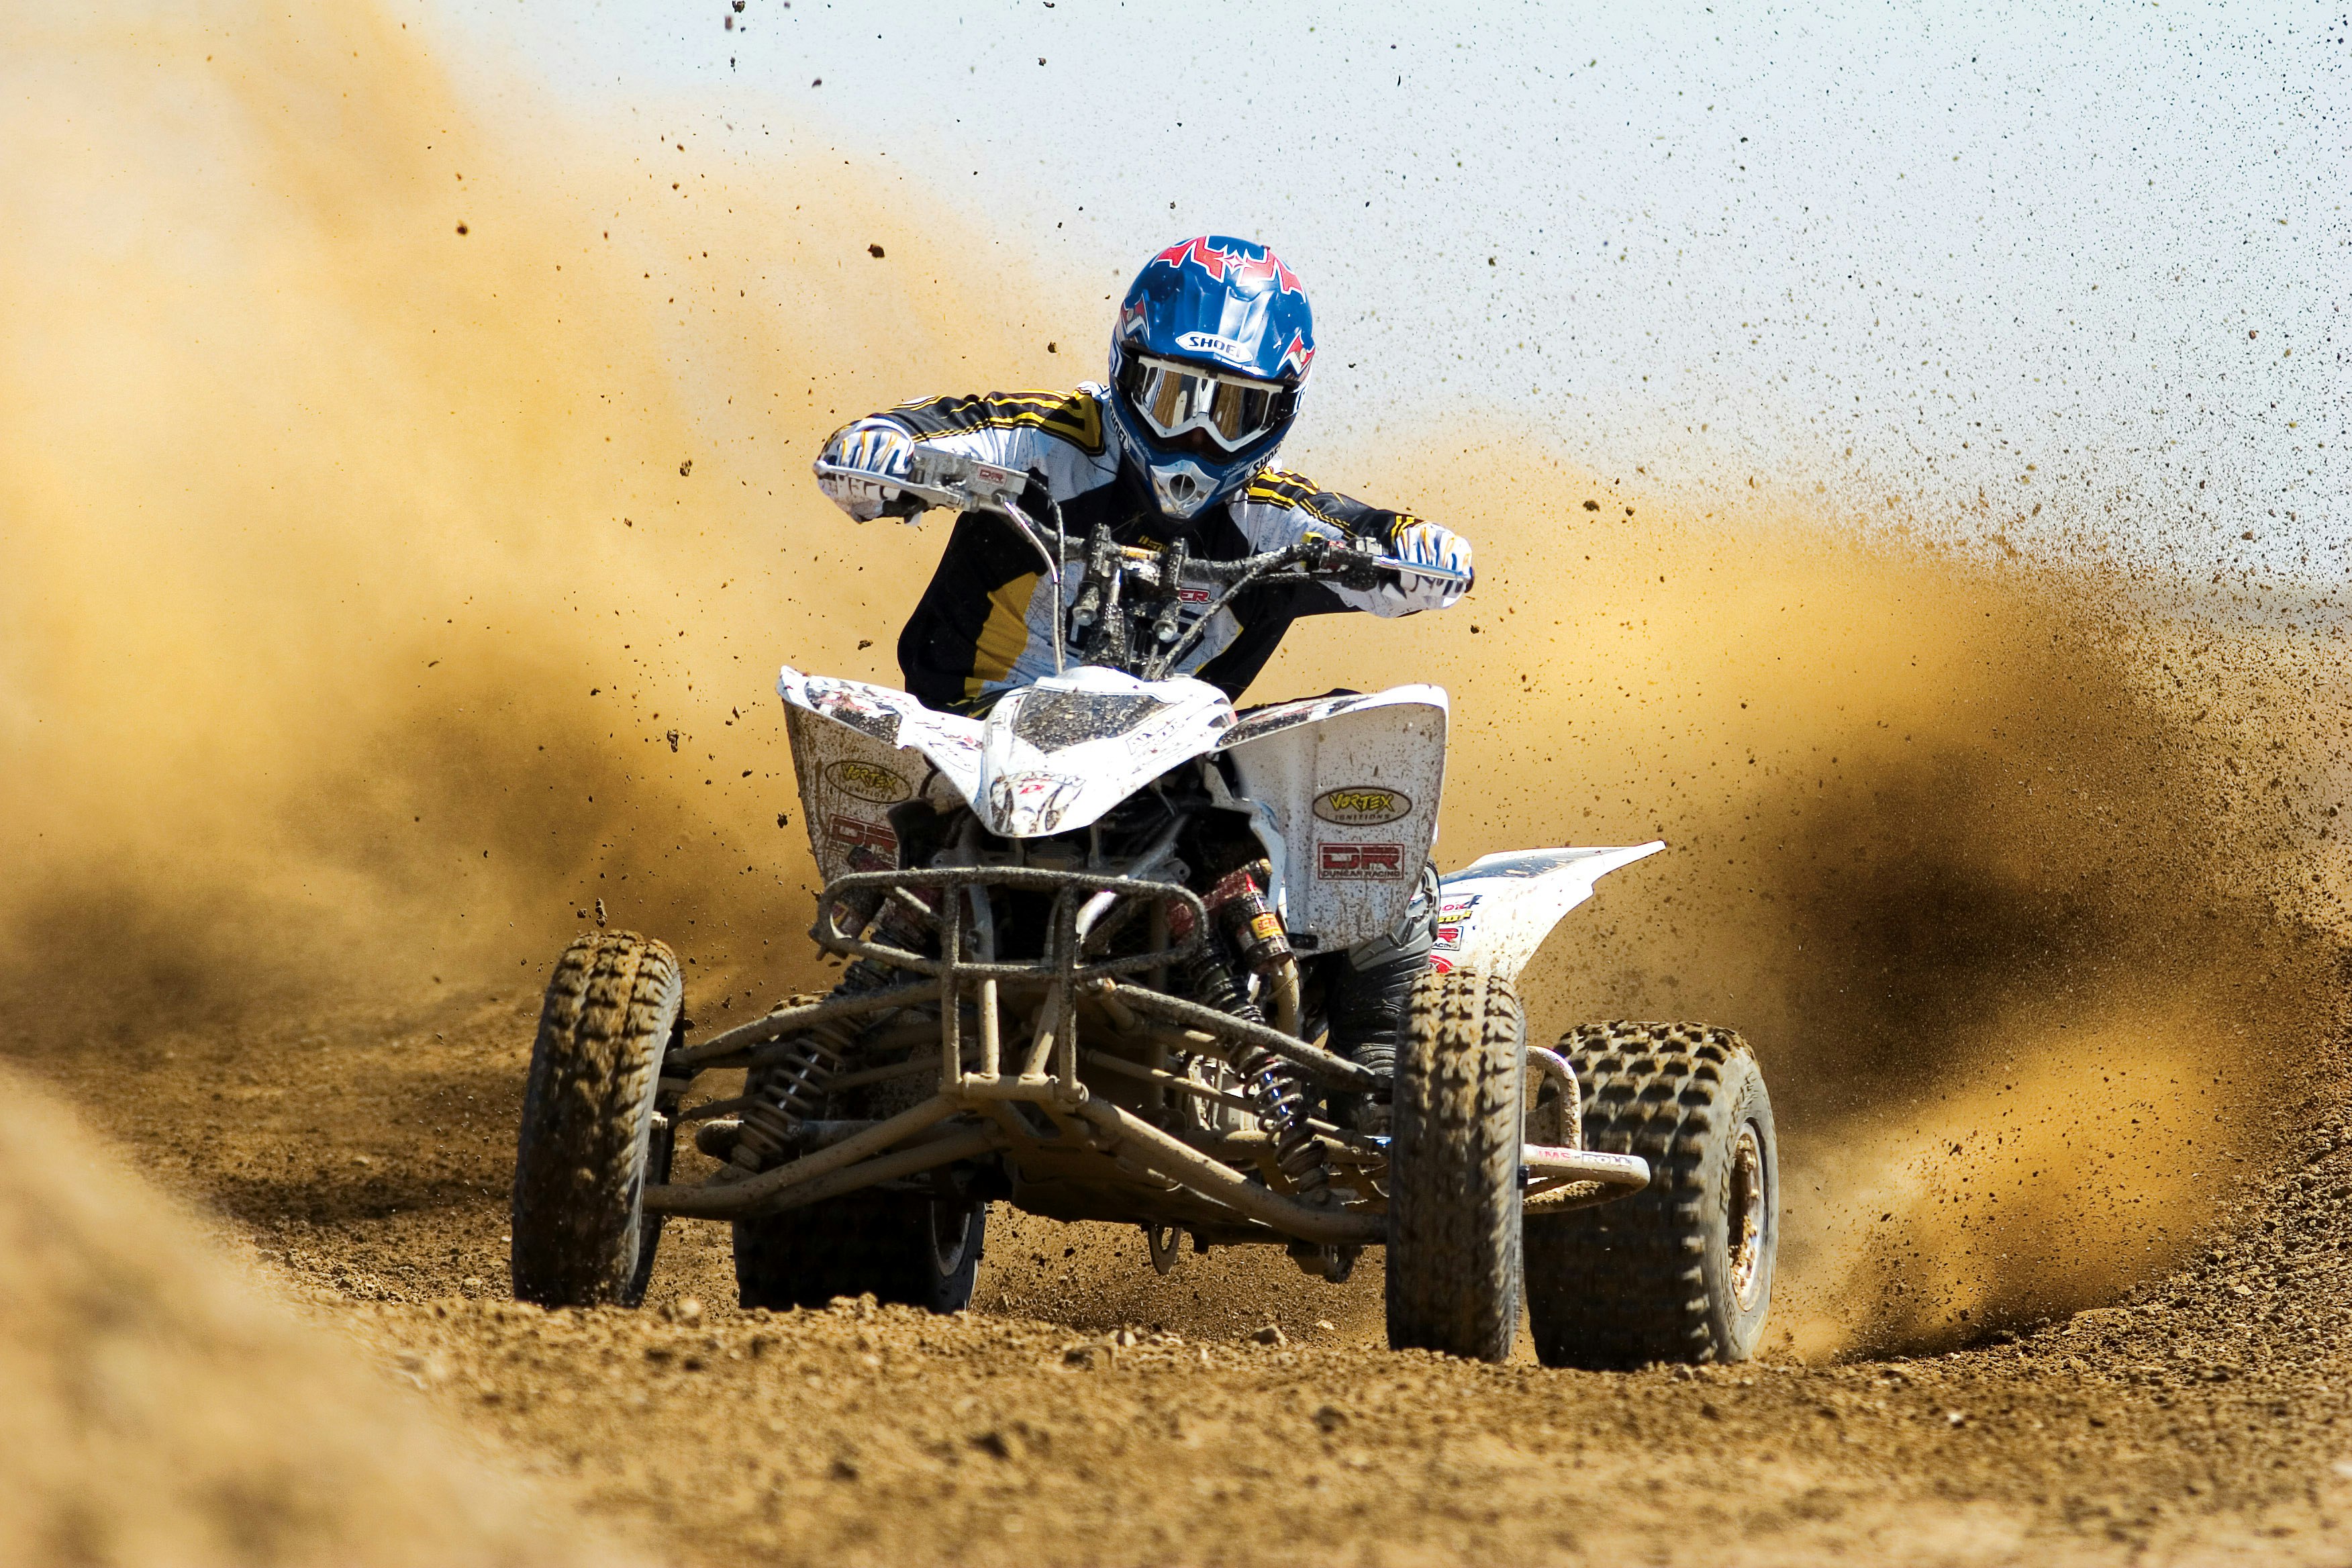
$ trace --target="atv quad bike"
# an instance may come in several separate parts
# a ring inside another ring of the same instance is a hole
[[[1067,614],[1054,629],[1059,674],[1004,695],[983,720],[936,711],[893,689],[783,671],[779,686],[823,889],[813,940],[850,963],[836,988],[705,1039],[688,1039],[678,962],[663,944],[627,932],[583,935],[551,983],[530,1072],[513,1199],[515,1291],[549,1307],[641,1301],[665,1215],[730,1221],[742,1303],[777,1308],[864,1292],[949,1312],[970,1300],[992,1200],[1054,1218],[1138,1225],[1163,1273],[1192,1246],[1277,1244],[1311,1274],[1344,1282],[1362,1247],[1383,1247],[1389,1341],[1492,1362],[1510,1353],[1523,1298],[1545,1363],[1599,1366],[1748,1357],[1769,1306],[1779,1209],[1771,1110],[1755,1059],[1735,1034],[1697,1025],[1611,1023],[1573,1028],[1551,1049],[1529,1046],[1515,978],[1549,931],[1606,874],[1664,847],[1552,848],[1487,857],[1441,879],[1426,873],[1444,778],[1447,697],[1424,684],[1236,710],[1221,690],[1173,672],[1214,617],[1251,585],[1311,580],[1370,587],[1398,563],[1318,539],[1234,563],[1068,538],[1022,510],[1023,475],[924,447],[902,489],[933,504],[997,514],[1034,549]],[[1324,1047],[1326,977],[1350,945],[1381,939],[1437,901],[1435,951],[1403,1017],[1392,1076]],[[673,1141],[688,1128],[721,1168],[699,1184],[669,1182]],[[742,1093],[695,1100],[698,1074],[745,1068]]]

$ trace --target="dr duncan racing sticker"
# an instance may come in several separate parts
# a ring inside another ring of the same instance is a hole
[[[1405,847],[1402,844],[1333,842],[1328,841],[1318,844],[1317,875],[1323,880],[1403,880],[1410,875]]]
[[[885,852],[895,857],[898,847],[897,836],[887,825],[867,821],[844,814],[835,814],[827,818],[826,837],[830,843],[853,847],[865,847]]]

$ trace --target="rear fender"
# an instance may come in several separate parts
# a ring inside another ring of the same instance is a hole
[[[1294,937],[1306,936],[1318,952],[1346,946],[1391,931],[1410,902],[1434,837],[1444,770],[1447,720],[1446,694],[1435,686],[1411,685],[1372,694],[1348,694],[1286,703],[1244,715],[1226,733],[1220,746],[1233,760],[1247,804],[1255,809],[1276,872],[1277,903]]]
[[[1560,848],[1510,852],[1484,857],[1468,867],[1442,878],[1438,932],[1431,964],[1442,973],[1460,967],[1513,981],[1552,930],[1568,912],[1590,897],[1599,876],[1645,858],[1665,847],[1662,840],[1630,847]]]

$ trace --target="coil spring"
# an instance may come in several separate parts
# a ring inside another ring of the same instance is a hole
[[[1291,1073],[1272,1052],[1257,1046],[1245,1048],[1240,1059],[1240,1068],[1257,1105],[1261,1124],[1275,1141],[1276,1165],[1296,1186],[1303,1201],[1319,1202],[1328,1186],[1327,1152],[1307,1126],[1305,1098]]]
[[[1292,1073],[1272,1051],[1253,1044],[1244,1047],[1235,1061],[1263,1128],[1275,1142],[1276,1165],[1307,1203],[1320,1202],[1328,1189],[1328,1154],[1307,1125],[1306,1099]],[[1203,954],[1190,961],[1189,974],[1197,1000],[1248,1022],[1265,1024],[1262,1010],[1241,993],[1225,963],[1212,954]]]
[[[744,1092],[754,1102],[743,1111],[730,1163],[752,1173],[765,1168],[782,1157],[803,1121],[817,1118],[824,1109],[827,1084],[856,1049],[856,1026],[846,1020],[828,1019],[787,1040],[785,1052],[752,1069]],[[894,899],[880,906],[872,934],[876,942],[920,952],[928,940],[927,911],[906,899]],[[868,992],[890,984],[897,971],[879,960],[863,956],[850,965],[830,995],[835,998]],[[879,895],[857,914],[871,919]],[[864,919],[855,928],[843,921],[840,929],[862,929]]]
[[[745,1109],[730,1158],[731,1164],[757,1173],[781,1157],[803,1121],[815,1118],[823,1107],[826,1083],[840,1068],[853,1041],[845,1025],[831,1020],[791,1039],[787,1054],[756,1068],[746,1086],[746,1097],[754,1102]]]

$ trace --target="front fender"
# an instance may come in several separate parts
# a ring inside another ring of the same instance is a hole
[[[1442,972],[1459,967],[1514,981],[1550,931],[1568,912],[1591,896],[1598,877],[1664,849],[1663,840],[1634,847],[1539,849],[1490,855],[1442,878],[1438,933],[1431,963]]]

